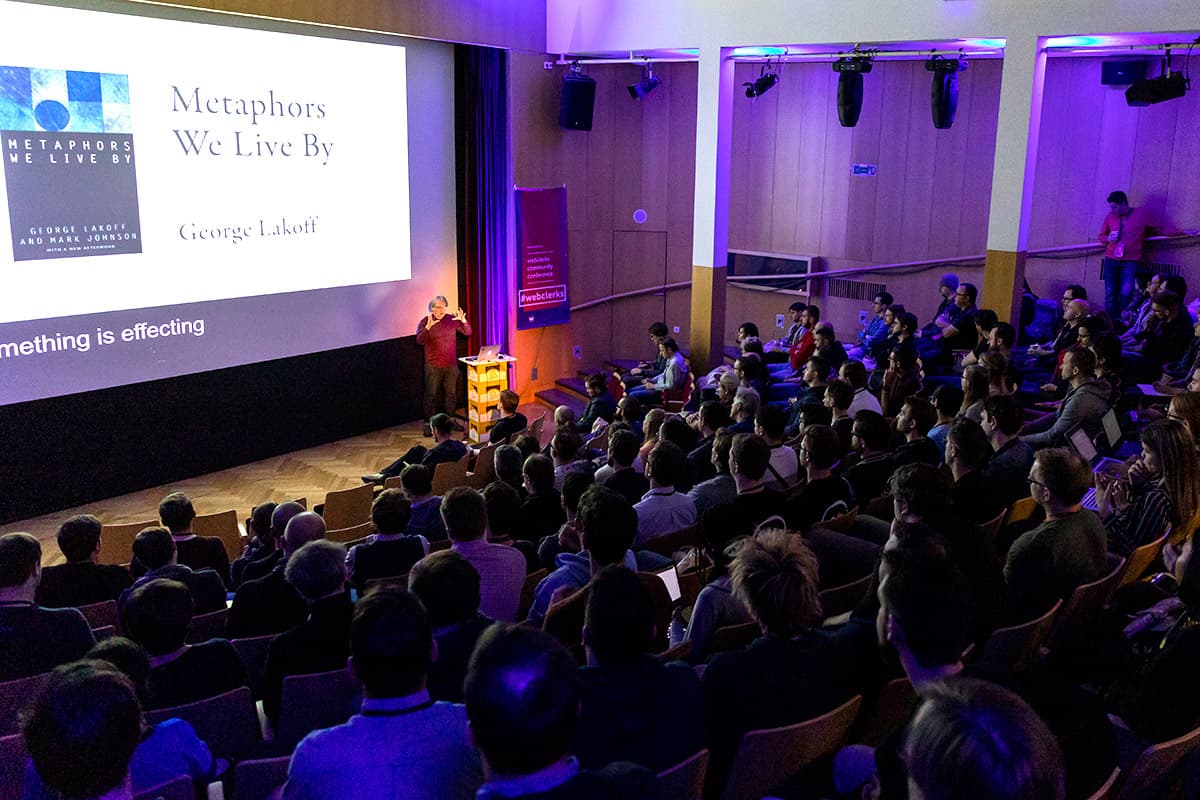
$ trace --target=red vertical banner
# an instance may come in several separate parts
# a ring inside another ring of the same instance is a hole
[[[570,311],[568,292],[569,279],[566,196],[565,187],[542,189],[516,188],[515,206],[520,258],[516,291],[517,329],[521,330],[566,323],[569,319]]]

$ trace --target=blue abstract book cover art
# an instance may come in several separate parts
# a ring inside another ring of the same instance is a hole
[[[0,135],[15,261],[20,261],[142,252],[128,75],[12,66],[0,66]]]

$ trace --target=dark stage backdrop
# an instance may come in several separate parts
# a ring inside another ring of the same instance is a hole
[[[422,353],[412,336],[369,344],[144,383],[0,407],[0,523],[14,521],[356,435],[419,418],[423,386]]]

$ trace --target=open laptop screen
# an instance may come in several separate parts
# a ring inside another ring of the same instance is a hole
[[[1087,432],[1083,426],[1079,426],[1070,431],[1067,435],[1068,440],[1072,448],[1086,461],[1090,464],[1096,459],[1097,452],[1093,443]]]

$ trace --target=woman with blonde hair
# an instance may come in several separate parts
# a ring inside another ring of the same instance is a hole
[[[963,372],[961,385],[964,394],[964,398],[958,414],[958,418],[967,418],[980,424],[984,401],[989,397],[990,387],[989,370],[981,365],[971,365]]]
[[[1177,420],[1186,427],[1198,449],[1200,449],[1200,392],[1193,391],[1173,396],[1167,408],[1167,418]]]

